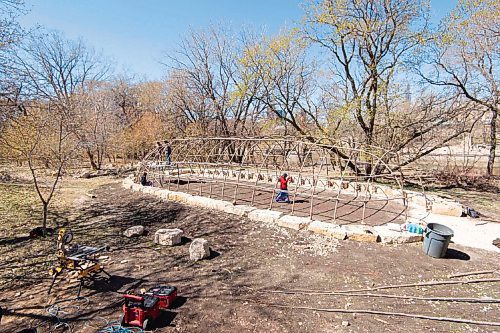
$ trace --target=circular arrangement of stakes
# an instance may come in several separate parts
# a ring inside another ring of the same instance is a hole
[[[142,161],[137,180],[145,172],[153,186],[232,202],[260,208],[267,208],[313,219],[330,221],[340,224],[360,223],[379,226],[388,222],[404,222],[407,217],[407,202],[397,155],[382,148],[323,138],[242,138],[212,137],[208,138],[184,138],[157,143],[155,148]],[[293,178],[288,189],[291,204],[276,203],[274,199],[278,191],[278,177],[284,173]],[[167,151],[172,150],[169,157]]]

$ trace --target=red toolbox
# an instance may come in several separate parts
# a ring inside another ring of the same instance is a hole
[[[173,286],[156,286],[158,287],[153,287],[148,290],[145,294],[146,295],[157,297],[159,300],[159,305],[160,309],[166,309],[170,308],[177,297],[177,288]]]

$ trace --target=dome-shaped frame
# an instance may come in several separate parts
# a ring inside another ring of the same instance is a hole
[[[333,221],[340,224],[357,223],[376,225],[394,221],[406,220],[407,214],[406,194],[403,187],[402,175],[399,169],[390,163],[398,160],[396,155],[379,147],[363,145],[345,141],[336,141],[326,138],[298,138],[294,137],[268,138],[240,138],[185,138],[156,143],[156,147],[144,158],[139,169],[138,179],[145,172],[154,186],[229,201],[235,204],[245,204],[260,208],[277,209],[293,215],[304,216],[314,219]],[[289,191],[291,205],[277,204],[274,199],[277,192],[277,184],[279,176],[286,172],[293,180],[290,185]],[[170,164],[167,160],[167,145],[171,148]]]

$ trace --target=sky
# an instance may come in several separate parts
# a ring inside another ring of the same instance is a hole
[[[166,70],[160,63],[166,53],[174,51],[190,28],[201,29],[216,24],[227,26],[236,31],[244,27],[259,31],[263,30],[269,34],[274,34],[284,27],[291,27],[299,22],[303,14],[303,0],[68,0],[25,0],[29,13],[20,19],[22,25],[27,28],[41,26],[48,29],[61,31],[69,38],[74,39],[81,38],[112,61],[118,72],[123,72],[127,75],[147,79],[160,79]],[[456,0],[431,0],[431,18],[435,23],[455,6]]]

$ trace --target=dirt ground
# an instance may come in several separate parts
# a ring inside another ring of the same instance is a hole
[[[500,332],[500,327],[473,325],[390,316],[344,313],[334,313],[270,306],[269,304],[318,308],[363,309],[500,322],[500,304],[482,304],[346,295],[290,295],[272,293],[277,290],[306,289],[327,291],[369,288],[384,285],[444,280],[452,273],[493,270],[497,273],[462,278],[462,280],[499,277],[500,259],[498,254],[452,245],[446,259],[432,259],[421,252],[421,244],[391,246],[335,240],[255,222],[222,213],[161,201],[157,198],[123,189],[118,178],[101,178],[84,180],[67,177],[57,195],[50,221],[51,226],[65,226],[74,232],[74,243],[97,246],[108,244],[112,249],[101,258],[112,279],[99,281],[82,290],[83,300],[75,300],[77,283],[57,282],[51,295],[46,295],[51,280],[46,270],[53,265],[55,257],[55,236],[33,240],[26,237],[30,229],[37,226],[38,206],[28,185],[0,185],[0,301],[0,306],[8,311],[0,323],[0,332],[29,332],[29,328],[38,327],[38,332],[63,332],[55,327],[58,321],[70,327],[73,332],[95,332],[120,316],[122,293],[161,284],[178,286],[180,298],[171,311],[165,313],[157,323],[155,332],[461,332]],[[500,282],[477,283],[389,289],[372,292],[387,294],[446,297],[483,297],[500,298]],[[154,232],[160,228],[182,228],[186,236],[181,246],[161,247],[153,243]],[[212,254],[209,260],[190,262],[188,251],[190,240],[201,236],[210,242]],[[125,229],[138,223],[148,230],[147,236],[129,239],[121,235]],[[49,305],[56,303],[59,307],[57,318],[51,315]]]

